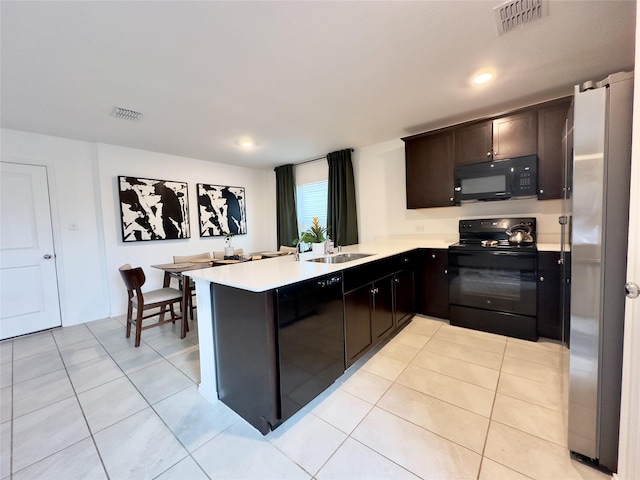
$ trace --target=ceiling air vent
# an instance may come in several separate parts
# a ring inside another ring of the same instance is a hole
[[[501,35],[514,29],[535,21],[543,17],[548,15],[548,0],[515,0],[508,1],[494,8],[494,13],[499,33]]]
[[[142,114],[139,112],[124,108],[120,107],[115,107],[111,114],[113,116],[117,118],[122,119],[133,121],[137,120]]]

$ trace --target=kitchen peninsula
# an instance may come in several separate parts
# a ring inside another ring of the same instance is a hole
[[[429,240],[390,241],[345,247],[343,253],[368,255],[341,263],[327,263],[312,261],[320,257],[309,253],[301,254],[298,262],[293,255],[194,271],[197,295],[201,380],[199,392],[211,401],[220,399],[264,434],[279,425],[335,381],[348,368],[374,346],[404,326],[416,312],[430,314],[421,292],[436,289],[423,272],[425,263],[435,253],[445,255],[452,239],[435,239]],[[541,250],[555,249],[553,245],[538,244]],[[444,292],[446,298],[446,270]]]
[[[311,261],[318,258],[311,253],[301,254],[298,262],[293,255],[201,270],[194,273],[197,295],[201,380],[199,390],[202,395],[213,401],[219,398],[263,433],[276,426],[327,387],[349,366],[379,341],[386,337],[413,315],[413,264],[411,256],[416,249],[416,243],[394,242],[347,246],[343,253],[369,254],[343,263],[324,263]],[[449,242],[436,240],[423,247],[445,249]],[[394,308],[396,297],[408,303],[397,316]],[[258,406],[271,412],[268,419],[263,411],[256,411]],[[370,305],[378,305],[377,314],[368,310]],[[404,287],[408,295],[394,294]],[[346,326],[343,311],[347,312]]]

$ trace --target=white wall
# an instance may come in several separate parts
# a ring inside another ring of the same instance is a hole
[[[119,266],[127,263],[144,268],[149,285],[162,286],[163,271],[149,267],[154,264],[171,263],[173,255],[185,255],[224,250],[224,237],[210,237],[200,238],[198,228],[198,214],[196,184],[201,183],[244,187],[247,201],[247,234],[235,236],[232,243],[235,248],[243,248],[245,252],[276,249],[275,210],[275,173],[271,170],[258,170],[104,144],[98,144],[97,148],[104,226],[105,251],[110,292],[111,316],[125,314],[126,294],[118,270]],[[122,242],[121,234],[117,179],[121,175],[187,182],[188,186],[191,239],[133,242]]]
[[[2,161],[47,166],[63,327],[125,313],[126,293],[117,269],[125,262],[144,267],[150,287],[161,286],[163,272],[150,268],[151,264],[170,263],[174,255],[183,255],[223,249],[224,242],[221,237],[199,238],[196,183],[205,183],[245,187],[247,202],[247,235],[234,236],[233,245],[248,251],[276,249],[275,217],[275,173],[271,170],[257,170],[103,144],[97,144],[6,129],[1,129]],[[188,182],[191,239],[155,241],[125,244],[121,241],[120,218],[117,188],[117,175],[126,175]],[[69,230],[70,221],[78,225],[78,231]]]
[[[1,129],[2,161],[46,166],[48,175],[57,271],[63,325],[67,326],[108,316],[109,311],[104,259],[104,251],[101,240],[101,214],[100,201],[94,180],[97,169],[95,146],[90,143],[12,130]],[[75,222],[78,226],[78,231],[70,231],[69,222]]]
[[[461,206],[411,210],[406,208],[405,164],[404,143],[399,139],[357,149],[353,155],[353,159],[358,211],[359,237],[362,244],[377,239],[395,235],[436,235],[456,241],[458,234],[458,223],[459,219],[511,216],[536,216],[539,239],[542,243],[559,242],[560,230],[558,218],[561,212],[561,200],[536,201],[535,199],[469,203]]]

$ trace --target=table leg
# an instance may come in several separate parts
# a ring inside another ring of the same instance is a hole
[[[183,274],[182,277],[183,295],[181,308],[182,310],[182,320],[181,339],[184,339],[188,330],[188,306],[189,296],[191,295],[190,288],[190,277]]]
[[[164,289],[170,286],[171,275],[169,272],[165,271],[164,276],[163,285]],[[159,321],[163,321],[166,309],[166,306],[165,306],[160,307]]]

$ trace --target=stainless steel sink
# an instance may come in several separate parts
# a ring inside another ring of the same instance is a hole
[[[332,264],[337,263],[343,263],[363,258],[370,256],[375,254],[359,253],[341,253],[336,255],[330,256],[320,257],[307,260],[312,262]]]

